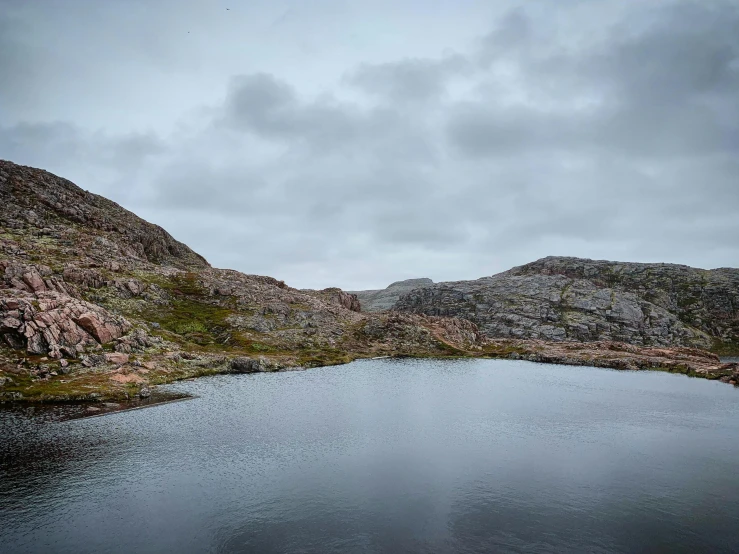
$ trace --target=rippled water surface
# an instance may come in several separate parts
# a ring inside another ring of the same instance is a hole
[[[47,412],[0,410],[0,552],[133,553],[137,552],[739,552],[739,390],[728,385],[657,372],[627,372],[504,361],[373,360],[301,372],[204,378],[170,388],[199,395],[191,400],[92,418],[58,422]]]

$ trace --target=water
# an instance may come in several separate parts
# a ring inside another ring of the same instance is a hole
[[[505,361],[376,360],[292,373],[213,377],[173,386],[171,390],[197,394],[196,399],[93,418],[56,422],[49,412],[0,411],[0,550],[5,553],[202,552],[735,552],[739,550],[739,390],[728,385],[657,372],[627,372]]]

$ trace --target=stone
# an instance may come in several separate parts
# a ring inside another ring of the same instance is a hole
[[[0,322],[0,331],[15,330],[19,329],[22,325],[22,322],[14,317],[7,317]]]
[[[40,292],[46,290],[46,286],[42,278],[37,271],[30,271],[22,276],[23,281],[28,287],[32,292]]]
[[[257,358],[257,359],[242,357],[238,357],[231,360],[230,367],[235,373],[247,373],[262,372],[266,370],[266,365],[263,358]]]
[[[116,352],[127,354],[128,354],[132,353],[133,349],[131,345],[127,343],[118,343],[120,344],[116,344],[114,348]]]
[[[104,355],[107,362],[121,365],[128,363],[129,359],[129,355],[124,353],[116,352],[114,353],[107,353]]]
[[[85,312],[72,320],[96,339],[98,343],[104,344],[123,335],[125,331],[132,326],[126,321],[116,321],[111,318],[106,319],[100,317],[101,313]]]
[[[63,277],[65,281],[81,285],[86,288],[102,288],[105,284],[105,280],[101,273],[94,269],[87,269],[71,266],[64,269],[63,273]]]
[[[89,368],[97,366],[107,362],[107,361],[104,355],[96,354],[91,355],[82,356],[81,361],[82,365]]]
[[[348,293],[339,288],[333,287],[318,291],[309,289],[303,289],[302,292],[313,295],[325,301],[342,307],[349,310],[357,312],[361,312],[361,306],[356,294]]]

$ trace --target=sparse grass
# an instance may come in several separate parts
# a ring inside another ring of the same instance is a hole
[[[718,339],[715,339],[713,344],[711,350],[714,354],[725,357],[739,357],[739,343],[728,341],[722,341]]]
[[[510,345],[489,344],[484,347],[482,354],[488,357],[493,357],[506,358],[514,353],[522,355],[530,352],[524,348],[518,346]]]
[[[9,393],[20,393],[25,401],[51,402],[99,401],[104,400],[124,400],[132,396],[127,386],[111,381],[109,373],[97,372],[88,372],[81,374],[59,376],[36,380],[28,374],[12,374],[13,384],[5,385],[2,392]],[[134,395],[139,391],[136,385]]]
[[[253,351],[258,352],[268,352],[274,350],[270,345],[263,344],[261,343],[255,342],[250,345],[250,349]]]
[[[233,310],[211,302],[207,296],[207,291],[202,287],[195,273],[183,273],[170,278],[156,279],[158,285],[170,294],[172,300],[165,306],[145,306],[137,315],[160,325],[162,329],[178,335],[187,341],[200,346],[218,345],[222,348],[228,346],[248,347],[251,343],[243,342],[237,333],[232,333],[227,318],[234,314]]]

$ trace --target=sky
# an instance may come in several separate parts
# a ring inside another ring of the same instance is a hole
[[[274,0],[0,0],[0,158],[53,171],[167,229],[215,266],[276,277],[297,288],[341,287],[348,290],[382,288],[396,280],[426,276],[438,281],[480,278],[551,254],[628,261],[680,263],[704,268],[739,267],[739,3],[734,0],[486,0],[326,0],[296,1]]]

